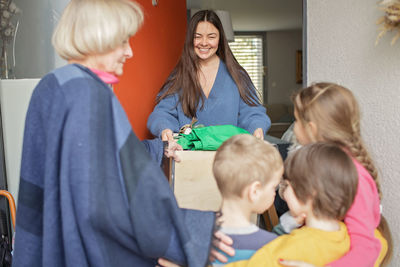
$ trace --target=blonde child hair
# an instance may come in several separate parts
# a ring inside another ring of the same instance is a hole
[[[360,123],[360,113],[358,104],[354,96],[350,90],[337,84],[324,82],[312,84],[312,85],[297,92],[292,96],[295,112],[302,125],[308,125],[312,121],[317,127],[316,136],[310,127],[305,127],[305,131],[308,137],[312,142],[321,141],[334,143],[348,151],[368,172],[375,182],[380,199],[382,196],[378,172],[361,136]],[[388,250],[383,264],[387,263],[391,257],[392,241],[389,228],[385,219],[382,215],[378,228],[388,243]]]
[[[234,136],[223,143],[219,148],[216,153],[213,165],[213,171],[219,190],[224,198],[231,197],[241,197],[242,192],[245,187],[255,181],[259,181],[263,185],[269,182],[270,177],[275,173],[279,171],[283,168],[283,161],[277,149],[272,145],[251,135],[245,134]]]

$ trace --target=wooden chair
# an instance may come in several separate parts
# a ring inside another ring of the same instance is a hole
[[[15,229],[16,212],[16,208],[14,199],[11,193],[5,190],[0,190],[0,195],[1,195],[7,198],[10,210],[12,222],[14,229]]]
[[[279,223],[279,219],[274,205],[273,204],[270,208],[261,215],[263,217],[266,229],[269,231],[272,231],[273,227]]]

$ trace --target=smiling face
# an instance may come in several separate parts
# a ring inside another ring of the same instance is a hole
[[[197,56],[201,60],[208,60],[216,56],[216,53],[218,49],[219,41],[220,37],[218,29],[211,23],[206,21],[202,21],[197,24],[196,30],[194,34],[194,41],[193,39],[194,50]]]
[[[129,39],[127,39],[122,42],[122,44],[117,47],[109,52],[95,56],[95,64],[94,68],[104,71],[117,76],[121,76],[123,73],[123,68],[125,61],[133,56],[133,52],[129,43]]]

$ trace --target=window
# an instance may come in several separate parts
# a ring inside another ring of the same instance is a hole
[[[264,34],[251,34],[239,33],[235,35],[235,41],[230,43],[229,44],[232,51],[234,55],[239,63],[248,73],[251,79],[257,90],[261,102],[265,102],[264,99],[264,74],[263,63],[264,59],[263,46]]]

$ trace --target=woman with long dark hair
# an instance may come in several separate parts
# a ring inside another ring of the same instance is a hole
[[[260,103],[254,86],[249,76],[236,60],[230,49],[220,20],[215,12],[210,10],[202,10],[193,15],[189,23],[182,55],[177,65],[161,89],[156,101],[157,105],[149,117],[147,125],[149,129],[155,136],[160,137],[164,140],[171,140],[173,132],[178,132],[183,125],[190,124],[193,118],[197,119],[199,123],[205,126],[231,124],[245,129],[257,137],[262,139],[270,124],[270,120],[266,114],[265,109]]]

